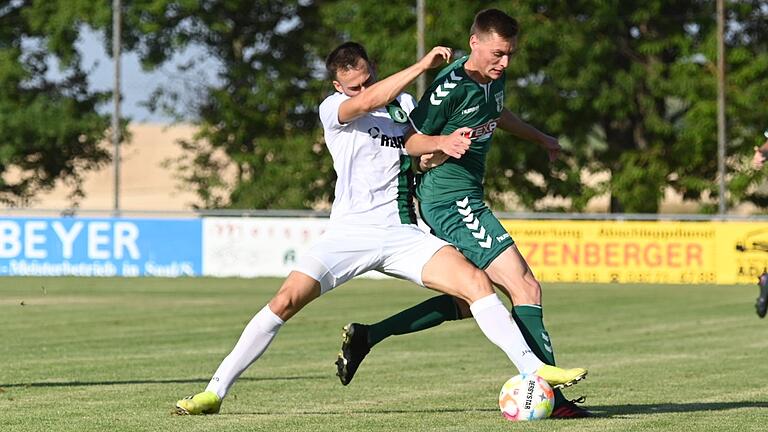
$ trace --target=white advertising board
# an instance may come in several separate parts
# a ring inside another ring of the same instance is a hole
[[[296,260],[324,231],[329,220],[312,218],[204,218],[203,223],[203,275],[223,277],[228,276],[250,277],[269,276],[286,277]]]
[[[202,236],[202,272],[203,276],[228,277],[285,277],[293,268],[295,262],[325,230],[329,220],[324,218],[244,218],[211,217],[203,219]],[[372,271],[360,276],[370,278],[387,278],[388,276]],[[421,229],[428,230],[426,226],[422,224]]]

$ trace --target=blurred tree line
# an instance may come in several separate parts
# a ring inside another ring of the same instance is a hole
[[[83,173],[109,163],[110,155],[99,143],[105,138],[110,122],[109,117],[98,114],[96,110],[99,105],[109,101],[110,93],[89,91],[87,75],[80,67],[80,55],[74,48],[83,15],[95,17],[110,11],[81,0],[44,2],[40,1],[2,0],[0,4],[0,203],[22,206],[38,192],[52,188],[57,180],[61,180],[71,187],[71,199],[76,200],[83,195],[82,186]],[[50,71],[52,65],[57,68],[61,78],[53,80]]]
[[[426,2],[426,46],[447,45],[462,54],[468,51],[468,29],[478,9],[497,6],[521,22],[520,46],[508,69],[507,106],[530,123],[560,138],[568,153],[552,165],[538,147],[499,132],[489,157],[486,191],[495,210],[507,210],[511,191],[518,206],[536,210],[581,211],[593,197],[609,194],[612,212],[657,212],[667,186],[691,200],[710,202],[717,197],[716,50],[715,0],[621,0],[473,2],[446,0]],[[185,154],[171,164],[188,185],[196,190],[206,208],[311,208],[332,198],[334,173],[317,118],[317,105],[333,89],[323,71],[323,57],[339,42],[356,39],[367,47],[380,76],[386,76],[416,61],[416,1],[332,0],[323,1],[123,0],[124,50],[136,52],[148,70],[167,64],[176,53],[193,46],[221,63],[216,82],[195,87],[191,98],[170,83],[160,83],[149,104],[199,124],[199,133],[181,144]],[[105,47],[111,46],[111,2],[13,0],[0,2],[0,199],[10,204],[28,198],[61,178],[77,186],[82,172],[105,163],[109,156],[97,143],[108,135],[108,118],[95,112],[111,95],[89,91],[74,43],[83,26],[105,31]],[[753,193],[766,175],[749,168],[752,147],[760,144],[768,109],[768,0],[743,0],[726,3],[728,182],[730,204],[746,201],[768,206],[768,197]],[[236,185],[225,184],[217,151],[226,153],[236,168]],[[53,83],[48,77],[52,58],[66,77]],[[17,181],[9,181],[11,171],[27,173]]]

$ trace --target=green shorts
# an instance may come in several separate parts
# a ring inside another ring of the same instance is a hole
[[[434,235],[452,244],[470,261],[480,269],[484,269],[506,249],[513,245],[514,241],[491,211],[481,199],[467,197],[460,201],[440,203],[420,203],[420,209],[421,217],[433,231]]]

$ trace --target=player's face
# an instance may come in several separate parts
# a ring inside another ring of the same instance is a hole
[[[350,69],[341,69],[336,71],[336,80],[332,81],[337,91],[341,92],[350,97],[354,97],[375,82],[375,77],[371,67],[365,60],[361,58],[355,67]]]
[[[471,55],[475,64],[479,69],[483,77],[493,80],[500,78],[503,72],[508,65],[511,57],[517,47],[517,37],[510,39],[506,39],[492,32],[490,33],[481,35],[473,34],[470,38]]]

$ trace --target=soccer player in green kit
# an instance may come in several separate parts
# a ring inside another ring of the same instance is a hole
[[[536,355],[546,363],[555,364],[553,348],[543,322],[541,303],[541,287],[513,240],[483,201],[485,162],[494,131],[498,127],[519,137],[539,144],[554,161],[561,148],[557,140],[524,122],[504,107],[505,70],[517,45],[518,23],[504,12],[487,8],[476,15],[470,33],[471,54],[457,60],[440,72],[409,117],[415,133],[409,136],[406,145],[409,155],[422,155],[419,168],[426,170],[416,190],[422,217],[437,236],[453,244],[474,264],[485,271],[495,285],[511,299],[513,306],[512,314]],[[442,294],[370,326],[352,322],[344,328],[342,350],[337,361],[337,373],[344,385],[350,382],[359,365],[372,346],[389,336],[424,330],[446,321],[472,317],[468,307],[463,301]],[[466,128],[471,144],[468,152],[459,159],[432,153],[433,145],[428,140],[428,135],[447,135],[461,128]],[[589,417],[591,413],[568,400],[557,390],[553,418]]]

